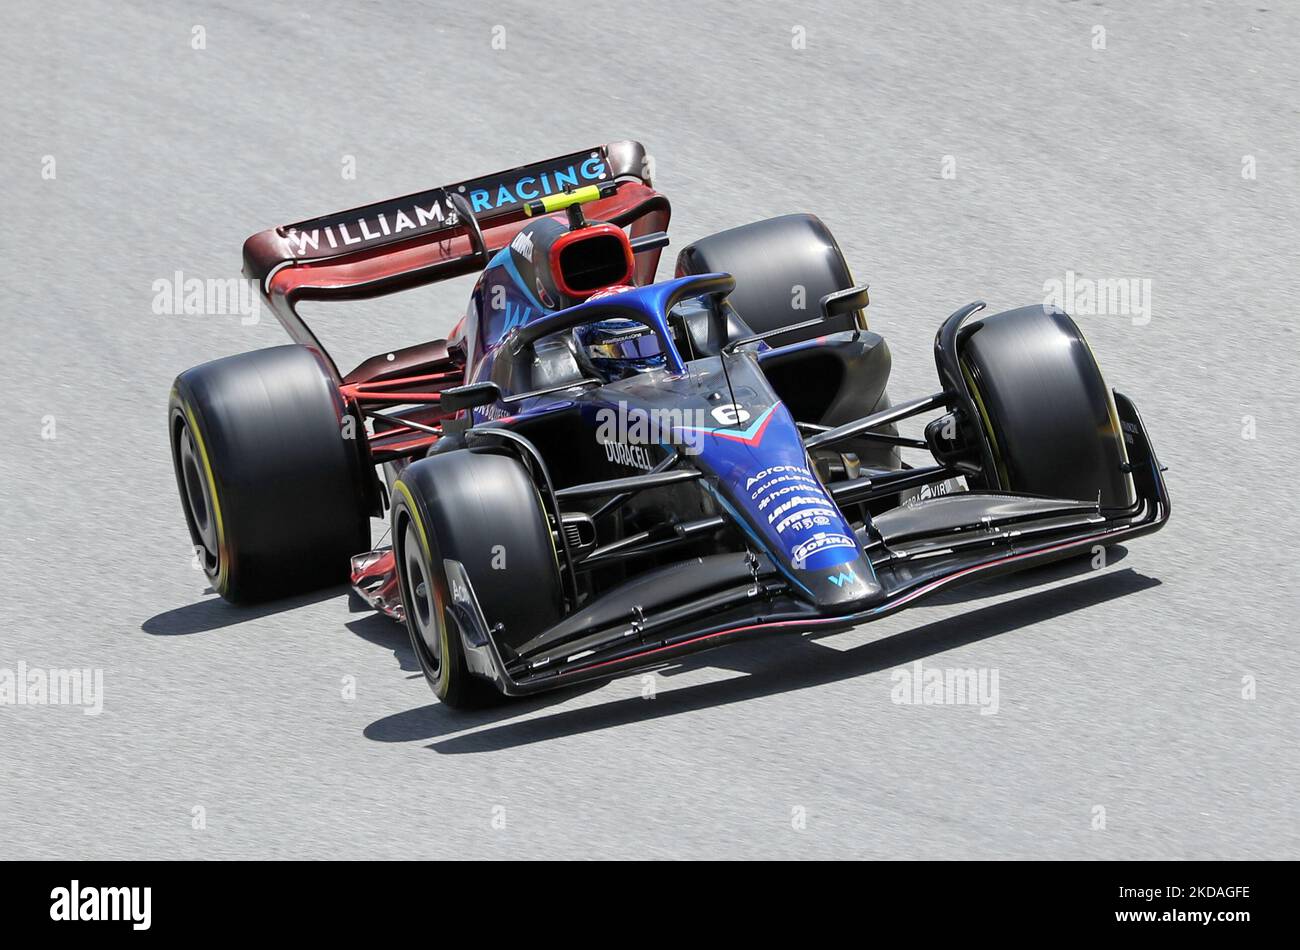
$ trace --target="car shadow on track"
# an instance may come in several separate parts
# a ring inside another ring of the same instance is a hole
[[[348,589],[342,585],[301,595],[250,606],[234,605],[216,596],[157,614],[142,623],[141,628],[147,634],[162,636],[187,635],[210,632],[248,621],[292,610],[340,596]]]
[[[660,692],[653,702],[635,696],[600,705],[585,707],[467,732],[490,722],[471,720],[447,710],[439,721],[444,733],[461,732],[428,746],[443,755],[492,752],[837,682],[905,665],[930,656],[1155,587],[1162,582],[1126,568],[1031,593],[1017,599],[977,608],[843,651],[817,642],[818,638],[777,635],[744,643],[734,643],[678,665],[671,673],[707,666],[744,671],[743,676]],[[538,707],[509,703],[496,718],[514,718]],[[379,725],[417,714],[434,715],[428,708],[381,719],[366,730],[367,737]],[[1031,583],[1041,584],[1058,578],[1060,568],[1044,568],[1051,576],[1038,575]],[[987,593],[1004,593],[1006,589],[989,583]],[[407,739],[425,738],[412,728]],[[1024,579],[1011,578],[1012,591]],[[978,592],[968,588],[968,598]]]
[[[343,625],[350,631],[366,641],[382,648],[391,650],[402,671],[410,673],[419,673],[420,669],[417,659],[411,646],[410,638],[405,624],[380,613],[372,613],[364,617],[347,622]]]
[[[517,700],[503,700],[480,709],[466,710],[454,710],[436,701],[429,705],[408,710],[379,719],[367,726],[363,733],[367,738],[378,742],[393,743],[432,739],[512,719],[562,703],[582,694],[601,688],[606,683],[598,682],[570,687]]]

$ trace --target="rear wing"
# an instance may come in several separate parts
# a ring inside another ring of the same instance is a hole
[[[255,280],[273,311],[293,339],[328,356],[296,311],[297,302],[304,299],[364,299],[472,273],[484,267],[484,256],[505,247],[526,222],[526,202],[582,186],[615,182],[617,191],[585,206],[590,218],[630,228],[633,236],[666,230],[670,213],[669,201],[653,189],[644,147],[635,141],[621,141],[478,178],[262,231],[248,238],[243,247],[244,276]],[[659,248],[637,255],[637,283],[651,282],[658,262]],[[456,210],[470,210],[471,221]]]

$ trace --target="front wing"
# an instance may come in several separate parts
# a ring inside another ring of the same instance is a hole
[[[733,563],[712,565],[713,588],[652,615],[635,608],[604,627],[589,627],[559,638],[555,627],[515,653],[494,641],[471,583],[458,562],[445,561],[454,613],[470,671],[491,680],[506,695],[525,695],[656,666],[672,658],[761,633],[845,629],[888,615],[950,585],[1014,571],[1083,553],[1158,530],[1169,519],[1170,503],[1163,475],[1135,405],[1121,393],[1114,393],[1138,498],[1133,508],[1119,512],[1070,501],[982,493],[942,496],[906,509],[909,526],[925,523],[926,505],[967,510],[956,519],[927,531],[899,530],[894,537],[858,538],[887,594],[884,600],[865,610],[829,615],[790,593],[770,564],[736,557]]]

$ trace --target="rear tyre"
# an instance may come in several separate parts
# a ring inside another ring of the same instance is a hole
[[[708,236],[684,248],[678,256],[677,275],[717,272],[732,274],[737,286],[727,298],[745,325],[757,334],[805,322],[819,315],[819,302],[826,294],[854,287],[853,278],[837,241],[823,222],[812,214],[792,214],[763,220]],[[863,372],[840,391],[820,398],[822,410],[797,413],[798,420],[836,426],[891,406],[885,387],[892,363],[886,343],[875,334],[863,333],[857,341],[834,344],[852,349],[845,360]],[[769,378],[787,405],[795,406],[832,379],[839,364],[819,364],[812,354],[795,354],[797,361],[788,367],[770,363]],[[828,456],[837,458],[840,451],[854,453],[864,467],[895,471],[902,464],[897,448],[876,441],[854,440],[843,444]],[[827,334],[825,326],[817,326],[777,339],[776,344],[782,346]],[[790,373],[802,364],[822,374],[815,380],[796,378]],[[857,326],[866,327],[866,320],[860,312],[854,318]],[[885,434],[898,434],[894,425],[877,430]]]
[[[496,642],[515,648],[559,620],[562,610],[560,575],[552,532],[535,485],[522,464],[513,456],[483,449],[460,449],[432,455],[409,466],[394,484],[392,524],[404,616],[415,653],[428,683],[440,700],[454,707],[474,707],[500,697],[486,680],[470,670],[463,648],[459,623],[451,603],[446,560],[460,563]]]
[[[964,331],[960,360],[998,471],[987,487],[1059,498],[1100,502],[1103,507],[1127,508],[1136,501],[1132,477],[1126,472],[1127,456],[1113,397],[1081,332],[1068,315],[1036,305],[985,317]]]
[[[369,549],[370,531],[364,466],[365,432],[346,417],[331,378],[310,350],[293,344],[238,355],[200,365],[181,374],[175,381],[169,404],[169,436],[179,492],[195,552],[214,589],[230,602],[252,602],[330,586],[347,580],[351,556]]]
[[[837,242],[823,222],[812,214],[791,214],[756,222],[710,235],[682,249],[677,260],[677,276],[718,272],[733,275],[737,288],[727,297],[742,321],[756,334],[804,322],[818,315],[817,305],[824,295],[853,287],[853,279]],[[806,335],[810,339],[826,331],[813,327]],[[781,344],[797,341],[797,335],[781,338]],[[796,302],[803,303],[803,309],[796,309]]]

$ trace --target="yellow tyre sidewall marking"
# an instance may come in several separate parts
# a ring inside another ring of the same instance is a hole
[[[409,514],[417,529],[426,566],[432,575],[434,569],[432,556],[425,527],[423,523],[419,508],[408,486],[399,479],[394,482],[394,490],[402,495]],[[439,671],[439,689],[445,689],[449,681],[451,660],[450,652],[449,627],[445,617],[439,617],[438,621],[442,655]],[[438,603],[435,595],[433,607],[438,611]],[[430,575],[429,583],[434,584],[434,578]]]
[[[1009,475],[996,437],[991,419],[968,365],[963,359],[960,365],[967,384],[968,390],[973,398],[978,412],[981,417],[1001,483],[1004,490],[1011,490]]]
[[[548,539],[550,540],[553,554],[553,560],[555,567],[557,579],[560,575],[560,565],[557,548],[555,534],[550,531],[549,526],[549,517],[538,488],[534,485],[534,491],[539,509],[542,513],[543,522],[546,526]],[[564,530],[561,524],[559,531]]]
[[[197,445],[205,476],[208,483],[212,507],[217,529],[218,555],[218,573],[215,579],[215,588],[220,593],[225,593],[229,576],[228,566],[229,560],[224,529],[224,525],[216,482],[204,441],[193,410],[184,400],[178,398],[191,435]]]

